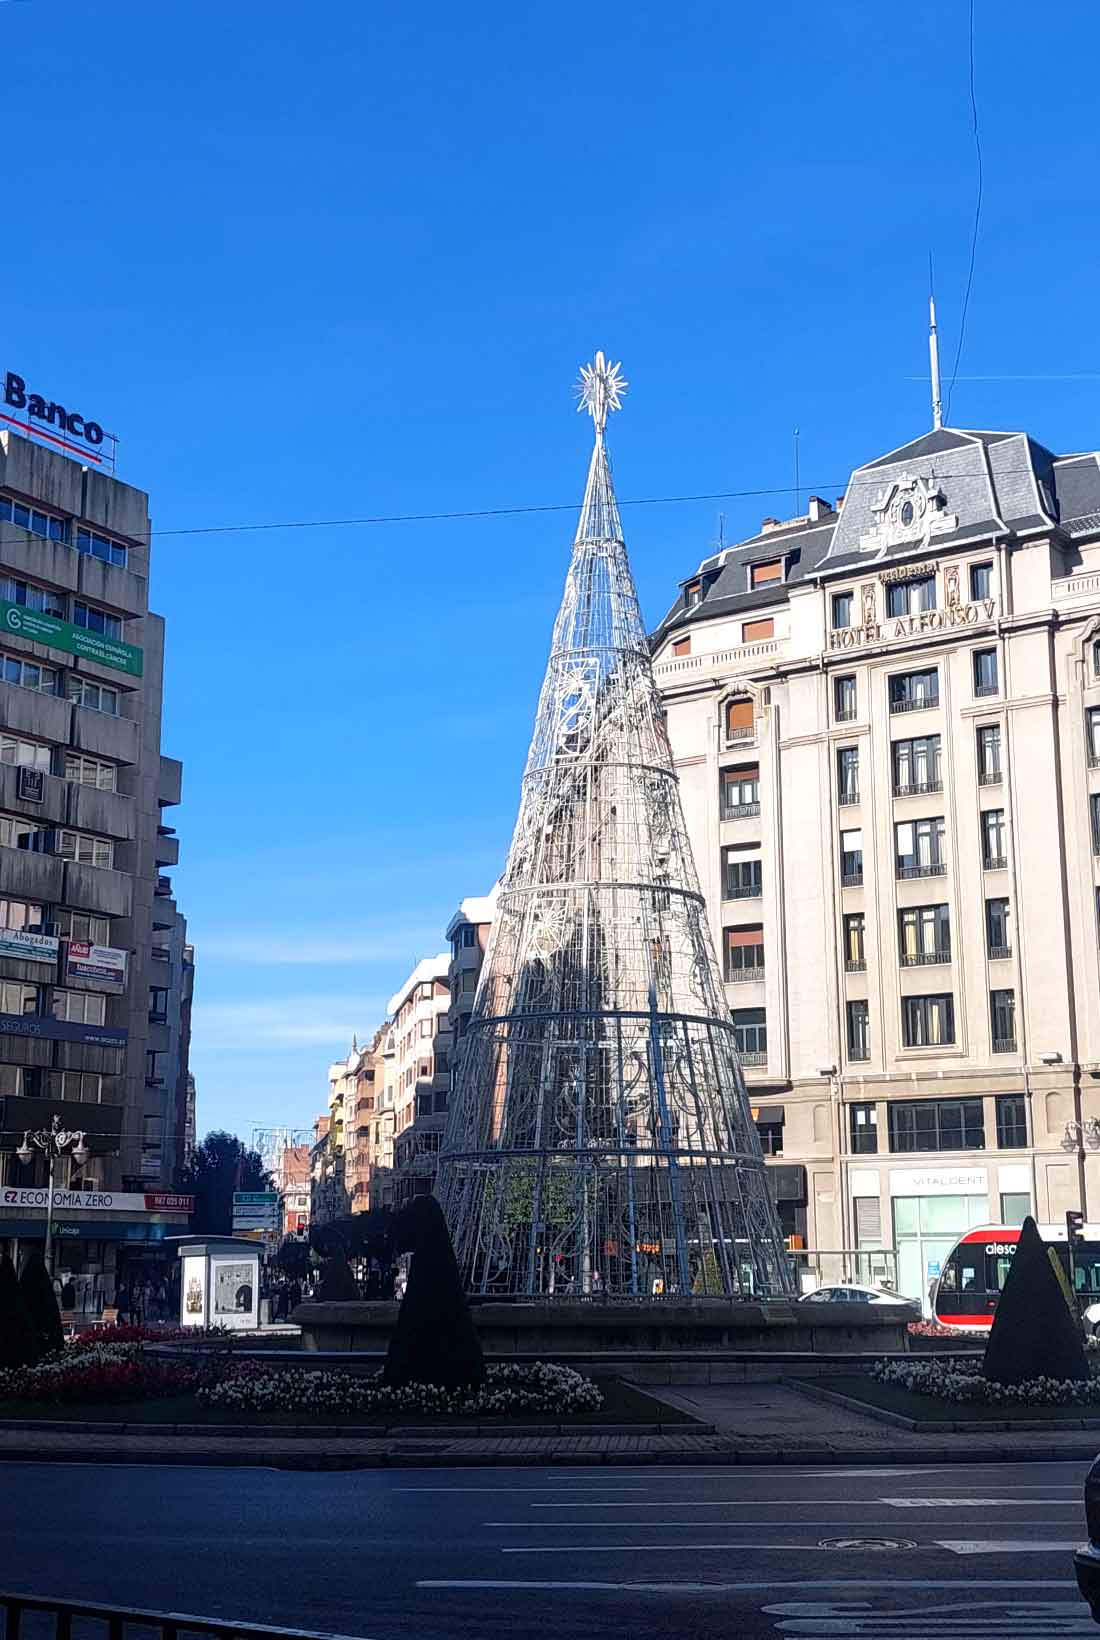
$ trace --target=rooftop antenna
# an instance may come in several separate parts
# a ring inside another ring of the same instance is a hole
[[[795,516],[799,516],[801,511],[800,498],[800,433],[797,426],[794,430],[794,465],[795,487]]]
[[[943,417],[934,290],[932,256],[930,251],[929,256],[929,283],[930,287],[929,304],[930,317],[929,346],[931,380],[933,428],[937,430],[943,426]]]
[[[719,553],[724,549],[724,534],[725,516],[724,512],[720,512],[718,516],[718,542],[717,542]]]

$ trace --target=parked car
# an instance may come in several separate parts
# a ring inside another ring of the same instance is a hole
[[[922,1313],[921,1305],[916,1301],[883,1287],[853,1283],[844,1283],[838,1285],[822,1287],[802,1296],[801,1303],[841,1302],[878,1305],[887,1304],[903,1308],[912,1320],[920,1320]]]
[[[1082,1596],[1089,1604],[1094,1621],[1100,1624],[1100,1456],[1087,1473],[1084,1489],[1085,1512],[1089,1543],[1074,1554],[1074,1565],[1078,1587]]]

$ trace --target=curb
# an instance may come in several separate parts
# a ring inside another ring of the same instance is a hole
[[[292,1440],[424,1440],[501,1439],[598,1438],[630,1436],[671,1438],[682,1434],[717,1436],[715,1424],[681,1419],[671,1423],[582,1425],[551,1423],[520,1426],[514,1424],[362,1425],[161,1424],[140,1422],[0,1419],[0,1433],[90,1436],[160,1439],[189,1438]]]

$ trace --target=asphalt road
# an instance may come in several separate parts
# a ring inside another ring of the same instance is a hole
[[[317,1474],[247,1469],[11,1464],[0,1466],[0,1587],[389,1640],[577,1639],[621,1635],[640,1640],[863,1636],[881,1640],[1039,1640],[1048,1636],[1100,1636],[1072,1582],[1071,1550],[1083,1539],[1082,1463],[891,1468],[738,1468],[424,1469]]]

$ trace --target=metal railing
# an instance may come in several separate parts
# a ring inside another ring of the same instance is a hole
[[[765,968],[762,964],[757,966],[728,969],[726,975],[726,984],[745,982],[763,981],[765,977]]]
[[[836,708],[835,713],[835,722],[845,722],[854,721],[857,716],[857,708],[853,706],[846,708]]]
[[[760,803],[757,801],[748,803],[734,804],[724,804],[722,811],[722,819],[726,820],[753,817],[760,815]]]
[[[847,806],[858,804],[860,800],[860,794],[858,789],[845,789],[838,792],[838,806]]]
[[[866,960],[863,958],[850,958],[846,960],[845,968],[847,972],[862,972],[866,971]]]
[[[896,873],[898,879],[911,879],[932,877],[946,874],[946,863],[941,861],[929,864],[917,865],[898,865]]]
[[[979,786],[991,786],[1003,784],[1003,771],[999,768],[979,772],[978,780]]]
[[[739,1051],[738,1057],[742,1066],[763,1066],[767,1064],[767,1051]]]
[[[762,883],[756,883],[733,885],[727,883],[723,897],[728,900],[762,897]]]
[[[1015,1037],[994,1037],[992,1043],[992,1051],[996,1053],[1015,1053],[1017,1050],[1017,1042]]]
[[[893,788],[893,794],[895,798],[916,795],[939,794],[943,789],[942,778],[924,781],[914,781],[903,783],[896,783]]]
[[[894,714],[923,709],[937,708],[941,702],[938,692],[926,695],[914,698],[891,700],[889,704],[890,713]]]
[[[975,684],[974,693],[975,698],[982,698],[994,696],[999,693],[999,685],[996,681],[991,683]]]
[[[727,727],[725,731],[725,738],[727,742],[742,741],[755,738],[756,730],[755,724],[750,726]]]
[[[991,946],[989,950],[988,955],[990,960],[1002,960],[1011,958],[1012,954],[1012,948],[1009,944],[1002,946]]]
[[[855,887],[863,885],[864,878],[862,869],[852,872],[843,872],[841,879],[842,887]]]
[[[1007,865],[1007,857],[1003,855],[994,855],[992,856],[986,856],[983,860],[983,869],[987,871],[1005,869]]]
[[[1088,765],[1089,769],[1095,769],[1100,767],[1100,753],[1090,751],[1088,755]]]
[[[71,1640],[74,1619],[105,1625],[102,1640],[127,1640],[128,1626],[153,1631],[163,1640],[177,1640],[182,1633],[215,1637],[219,1640],[342,1640],[342,1637],[311,1631],[236,1621],[232,1619],[215,1619],[174,1612],[161,1612],[82,1601],[71,1601],[14,1593],[0,1593],[0,1608],[4,1615],[4,1640],[23,1640],[23,1619],[26,1614],[38,1614],[53,1619],[55,1640]],[[35,1631],[41,1632],[41,1624],[34,1624]]]
[[[900,958],[901,966],[908,967],[945,964],[951,962],[951,947],[942,947],[929,952],[903,953]]]

